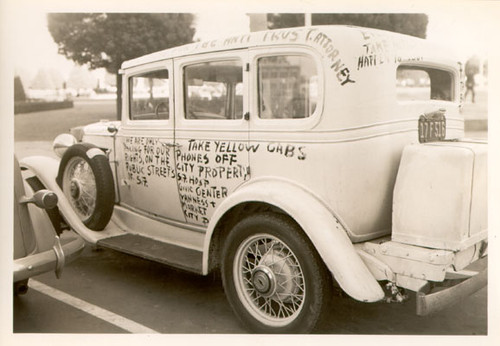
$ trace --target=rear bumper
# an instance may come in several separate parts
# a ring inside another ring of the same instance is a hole
[[[62,239],[60,248],[53,248],[44,252],[38,253],[14,260],[13,281],[16,282],[27,279],[36,275],[51,271],[56,271],[56,274],[60,272],[64,264],[76,258],[83,251],[85,244],[82,238],[71,232]]]
[[[437,291],[429,285],[427,285],[416,293],[416,313],[420,316],[425,316],[445,308],[450,305],[459,302],[464,298],[474,293],[487,285],[487,256],[480,260],[480,261],[484,268],[482,271],[472,276],[453,285],[453,284],[441,290]],[[450,280],[448,283],[452,282],[457,280]]]

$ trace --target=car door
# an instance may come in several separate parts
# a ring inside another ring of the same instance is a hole
[[[164,218],[177,221],[185,221],[184,213],[180,203],[175,172],[174,156],[174,136],[172,60],[166,60],[128,70],[124,76],[124,94],[129,102],[124,102],[122,121],[122,125],[116,135],[117,168],[120,204],[137,211]]]
[[[250,178],[249,159],[249,151],[255,149],[248,146],[248,106],[247,49],[186,57],[175,59],[176,85],[175,161],[179,196],[187,223],[203,226],[207,225],[213,213],[221,202],[231,194],[237,187]]]

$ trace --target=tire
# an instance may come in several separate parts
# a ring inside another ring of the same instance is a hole
[[[89,144],[75,144],[66,150],[61,160],[58,177],[58,182],[71,205],[82,222],[90,229],[97,231],[103,230],[108,223],[112,215],[115,199],[115,193],[112,172],[108,160],[103,151]]]
[[[298,225],[286,216],[272,213],[261,213],[250,216],[239,222],[230,232],[224,244],[221,273],[226,296],[233,310],[245,326],[258,333],[307,333],[312,331],[322,316],[331,296],[331,276],[315,249]]]
[[[26,294],[28,291],[28,283],[29,279],[26,279],[21,281],[15,282],[13,283],[13,287],[14,295],[17,296]]]

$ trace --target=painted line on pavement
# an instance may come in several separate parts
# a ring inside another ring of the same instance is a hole
[[[142,325],[126,318],[92,304],[49,286],[33,279],[29,279],[29,287],[41,293],[67,304],[114,325],[131,333],[137,333],[158,334],[159,332]]]

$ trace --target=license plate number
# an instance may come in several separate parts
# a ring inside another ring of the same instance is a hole
[[[444,140],[446,136],[446,119],[443,111],[436,111],[436,112],[425,114],[420,116],[418,125],[419,129],[418,130],[419,142],[422,143],[438,141]]]

